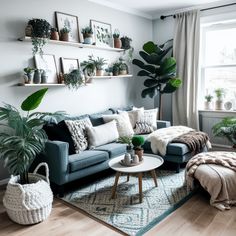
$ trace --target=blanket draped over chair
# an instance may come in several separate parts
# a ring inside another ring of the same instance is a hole
[[[236,204],[236,153],[232,152],[214,151],[216,152],[201,153],[197,155],[190,159],[186,166],[186,180],[188,188],[193,189],[194,185],[194,178],[198,179],[203,188],[207,190],[211,196],[210,203],[213,206],[221,210],[230,209],[230,205]]]
[[[193,129],[188,127],[182,126],[171,126],[171,127],[159,129],[151,133],[148,137],[148,141],[152,142],[151,143],[151,148],[153,153],[158,154],[165,156],[166,154],[167,145],[174,140],[176,141],[176,137],[177,138],[181,136],[183,138],[177,142],[183,142],[189,147],[193,146]],[[209,149],[211,147],[207,134],[204,138],[204,147],[206,144]],[[188,134],[189,134],[188,137],[191,138],[191,144],[187,139],[187,136],[182,136]],[[195,141],[199,142],[199,139],[195,139]],[[195,147],[200,146],[195,143]],[[195,135],[196,138],[196,136],[200,137],[200,135]],[[187,141],[184,142],[184,139]],[[189,149],[192,151],[194,150]]]

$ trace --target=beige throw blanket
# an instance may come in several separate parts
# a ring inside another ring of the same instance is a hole
[[[203,188],[207,190],[211,196],[210,203],[213,206],[221,210],[230,209],[230,205],[236,204],[236,152],[210,152],[206,153],[202,153],[195,156],[189,161],[186,167],[186,180],[188,188],[193,189],[194,178],[198,179]]]
[[[159,129],[153,132],[148,136],[147,140],[151,142],[151,148],[153,153],[158,154],[158,153],[165,157],[166,154],[166,149],[168,144],[174,139],[179,136],[183,134],[185,134],[191,131],[193,131],[193,129],[188,127],[182,126],[171,126],[171,127]]]

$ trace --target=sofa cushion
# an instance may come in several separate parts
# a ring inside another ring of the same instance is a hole
[[[96,150],[86,150],[78,154],[70,155],[69,158],[69,170],[70,172],[74,172],[97,164],[105,161],[109,159],[109,156],[107,152]]]
[[[85,115],[66,115],[64,120],[79,120],[84,119],[90,116],[87,114],[83,114]]]
[[[109,115],[113,114],[112,110],[107,110],[103,112],[102,112],[89,115],[89,117],[93,126],[96,126],[104,124],[104,122],[102,116],[105,115]]]
[[[116,143],[111,143],[97,147],[96,148],[95,150],[99,150],[108,152],[109,153],[109,157],[112,158],[123,154],[127,151],[126,150],[127,145],[126,144]]]

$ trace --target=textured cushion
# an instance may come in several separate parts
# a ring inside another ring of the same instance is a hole
[[[157,129],[157,125],[156,123],[157,119],[157,115],[158,109],[152,109],[148,110],[144,110],[143,112],[143,115],[141,117],[138,121],[138,122],[147,123],[149,125],[155,130]]]
[[[106,111],[99,113],[97,113],[89,115],[89,117],[93,126],[96,126],[104,124],[104,122],[102,116],[105,115],[110,115],[114,113],[110,110],[106,110]]]
[[[108,153],[103,151],[93,150],[88,150],[84,151],[79,154],[70,155],[69,158],[69,168],[70,172],[74,172],[97,164],[105,161],[109,159]]]
[[[126,150],[127,145],[126,144],[116,143],[111,143],[109,144],[108,144],[97,147],[96,148],[95,150],[107,151],[109,153],[109,157],[112,158],[123,154],[127,151]]]
[[[154,128],[149,124],[145,122],[136,122],[135,127],[135,134],[148,134],[154,131]]]
[[[87,129],[86,129],[89,142],[89,146],[90,148],[102,145],[115,141],[119,138],[119,134],[117,130],[116,123],[114,120],[112,121],[107,123],[99,126],[93,127],[87,127]]]
[[[65,122],[71,134],[71,136],[73,140],[75,148],[75,152],[78,153],[87,149],[88,145],[88,143],[86,135],[86,127],[90,126],[91,127],[92,125],[90,120],[87,116],[87,118],[79,120],[66,120]]]
[[[135,109],[137,110],[126,111],[118,110],[118,114],[120,114],[124,112],[128,114],[130,121],[131,124],[134,129],[136,125],[136,123],[139,119],[140,121],[142,114],[143,116],[143,111],[139,109]]]
[[[57,124],[53,124],[45,125],[43,128],[45,131],[47,135],[49,140],[56,140],[64,142],[67,142],[69,145],[69,155],[74,154],[75,154],[75,149],[73,140],[66,124],[65,125],[65,121],[62,121]]]
[[[134,133],[132,126],[130,122],[129,117],[127,113],[124,112],[120,114],[108,115],[104,115],[103,118],[104,122],[106,123],[111,121],[114,120],[117,122],[117,130],[118,128],[119,137],[128,136],[132,136]]]
[[[83,114],[85,115],[67,115],[65,116],[65,120],[79,120],[84,119],[90,116],[87,114]]]

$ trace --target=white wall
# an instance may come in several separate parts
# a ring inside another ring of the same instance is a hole
[[[22,69],[32,64],[31,43],[17,41],[16,39],[23,36],[25,27],[29,19],[34,18],[44,18],[50,23],[55,26],[55,19],[54,12],[58,11],[78,16],[80,28],[80,30],[89,24],[89,20],[94,19],[112,24],[112,29],[118,28],[122,35],[127,35],[133,39],[132,44],[136,50],[140,49],[144,42],[152,39],[152,21],[90,2],[85,0],[70,0],[66,1],[60,0],[42,0],[38,1],[34,0],[23,0],[19,1],[9,0],[1,0],[0,15],[0,59],[0,100],[19,107],[23,99],[38,88],[30,88],[15,86],[18,83],[22,81]],[[71,114],[81,114],[99,112],[111,107],[122,107],[131,104],[139,105],[140,89],[136,82],[138,80],[135,76],[131,79],[126,78],[106,79],[96,79],[93,84],[88,86],[79,88],[78,91],[71,91],[63,87],[50,88],[39,109],[41,111],[52,111],[63,110]],[[110,52],[98,50],[82,49],[72,47],[51,45],[47,45],[44,50],[45,53],[52,54],[56,56],[58,68],[59,68],[59,57],[79,58],[80,62],[86,59],[89,54],[93,54],[96,56],[103,57],[111,62],[116,60],[121,54],[114,52]],[[0,165],[0,179],[6,177],[6,172]],[[137,51],[133,54],[137,56]]]

